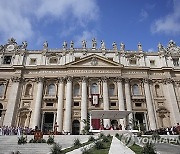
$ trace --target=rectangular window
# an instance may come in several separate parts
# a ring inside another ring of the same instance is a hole
[[[143,105],[140,103],[135,103],[136,108],[137,107],[141,107]]]
[[[77,107],[81,106],[80,105],[80,103],[78,102],[74,102],[74,106]]]
[[[31,58],[30,61],[30,65],[36,65],[37,61],[37,59],[35,58]]]
[[[53,106],[53,103],[49,102],[45,104],[47,105],[45,106]]]
[[[155,66],[155,60],[150,60],[150,66]]]
[[[116,102],[111,102],[111,107],[115,107],[116,106]]]
[[[3,64],[11,64],[11,62],[12,56],[4,56]]]
[[[179,58],[173,58],[173,62],[174,66],[179,66]]]
[[[130,62],[131,65],[136,65],[136,59],[131,59]]]

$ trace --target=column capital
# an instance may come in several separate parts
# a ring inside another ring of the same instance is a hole
[[[21,77],[13,76],[11,79],[12,82],[19,82],[23,79]]]
[[[150,83],[150,79],[146,78],[143,78],[143,83],[148,83],[149,84]]]
[[[83,76],[81,78],[82,82],[87,82],[88,78],[89,77]]]
[[[124,79],[120,76],[116,77],[116,79],[117,82],[122,82],[123,80]]]
[[[72,76],[67,76],[66,78],[67,82],[72,82],[73,78]]]
[[[58,79],[58,83],[63,83],[65,79],[64,77],[59,77]]]
[[[101,76],[101,80],[104,82],[107,82],[108,78],[109,77],[104,76],[102,78]]]
[[[129,78],[125,78],[125,83],[129,83],[130,79]]]
[[[175,81],[171,78],[165,78],[164,80],[163,78],[163,83],[166,84],[170,84],[174,82]]]
[[[44,78],[42,77],[37,77],[35,80],[37,83],[45,81],[44,80]]]

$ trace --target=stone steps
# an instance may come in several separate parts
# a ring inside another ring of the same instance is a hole
[[[53,146],[45,143],[29,143],[23,145],[19,145],[17,144],[18,138],[18,136],[14,136],[16,135],[12,136],[0,136],[0,154],[8,154],[13,151],[20,151],[21,153],[22,154],[46,154],[50,152],[50,148]],[[55,142],[57,142],[63,147],[61,148],[66,148],[72,146],[75,138],[79,138],[81,142],[82,143],[87,141],[89,137],[90,136],[84,135],[56,135],[55,138]],[[29,140],[33,138],[32,134],[27,136],[29,142]],[[47,134],[42,137],[47,140],[48,138]]]

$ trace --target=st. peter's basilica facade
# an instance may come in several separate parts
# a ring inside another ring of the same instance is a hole
[[[89,115],[92,110],[133,111],[127,118],[122,120],[114,119],[104,119],[104,126],[110,125],[116,123],[121,124],[123,128],[133,122],[142,126],[147,130],[155,129],[163,127],[175,126],[180,120],[180,48],[171,40],[166,47],[159,43],[157,51],[153,52],[144,52],[140,42],[137,46],[137,51],[127,50],[122,42],[119,47],[114,41],[111,50],[106,49],[104,41],[101,41],[101,47],[97,49],[97,42],[93,38],[91,48],[87,48],[85,39],[82,42],[82,48],[76,48],[72,40],[69,45],[64,41],[62,49],[48,49],[48,42],[44,42],[42,50],[28,50],[26,41],[19,45],[16,42],[12,37],[6,44],[0,46],[0,126],[17,126],[34,128],[37,125],[39,129],[46,130],[51,130],[57,121],[58,131],[70,132],[74,134],[81,132],[84,126],[83,119],[88,119]],[[95,127],[99,124],[96,118]]]

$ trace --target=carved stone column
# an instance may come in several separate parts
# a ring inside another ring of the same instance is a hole
[[[109,110],[109,100],[108,91],[107,78],[105,77],[102,78],[103,84],[103,99],[104,109],[105,111]],[[108,125],[110,128],[110,119],[105,119],[103,120],[104,122],[104,127],[106,127]]]
[[[63,128],[63,104],[64,90],[64,78],[59,78],[58,91],[58,98],[57,113],[57,125],[59,126],[58,129],[59,132],[62,132]]]
[[[19,91],[20,83],[21,78],[19,77],[14,77],[10,80],[12,81],[12,85],[10,91],[7,105],[7,109],[5,115],[3,125],[10,126],[14,125],[16,114],[17,104]]]
[[[36,127],[34,126],[38,126],[39,130],[40,129],[40,125],[41,111],[42,98],[43,86],[43,78],[37,78],[37,93],[35,103],[34,113],[33,116],[34,114],[33,119],[33,123],[32,127],[33,129]]]
[[[84,77],[82,79],[82,90],[81,105],[81,129],[80,127],[81,133],[83,129],[85,125],[84,126],[83,120],[87,120],[87,103],[88,105],[87,98],[87,79],[88,78]]]
[[[149,85],[148,81],[150,81],[148,79],[144,79],[144,86],[145,92],[146,102],[148,114],[149,121],[150,125],[150,129],[153,130],[154,130],[158,127],[156,127],[156,122],[154,112],[152,98]]]
[[[118,95],[119,109],[119,111],[125,111],[124,100],[123,89],[122,82],[122,78],[120,77],[117,78],[117,83]],[[125,119],[120,119],[120,123],[122,126],[122,130],[126,129],[125,128]]]
[[[64,131],[67,132],[71,132],[71,116],[73,115],[71,115],[72,99],[72,77],[68,77],[67,80],[66,94],[66,98],[65,113],[64,127]]]
[[[174,88],[173,84],[173,80],[169,78],[167,79],[166,80],[165,78],[163,87],[164,91],[163,89],[165,95],[166,101],[167,106],[170,112],[170,117],[171,125],[174,126],[178,123],[180,122],[180,114],[178,106],[176,97]]]
[[[125,95],[126,103],[127,111],[132,111],[131,97],[130,90],[129,80],[127,77],[125,80]],[[132,122],[133,118],[133,114],[131,112],[128,117],[128,121],[131,122]]]

